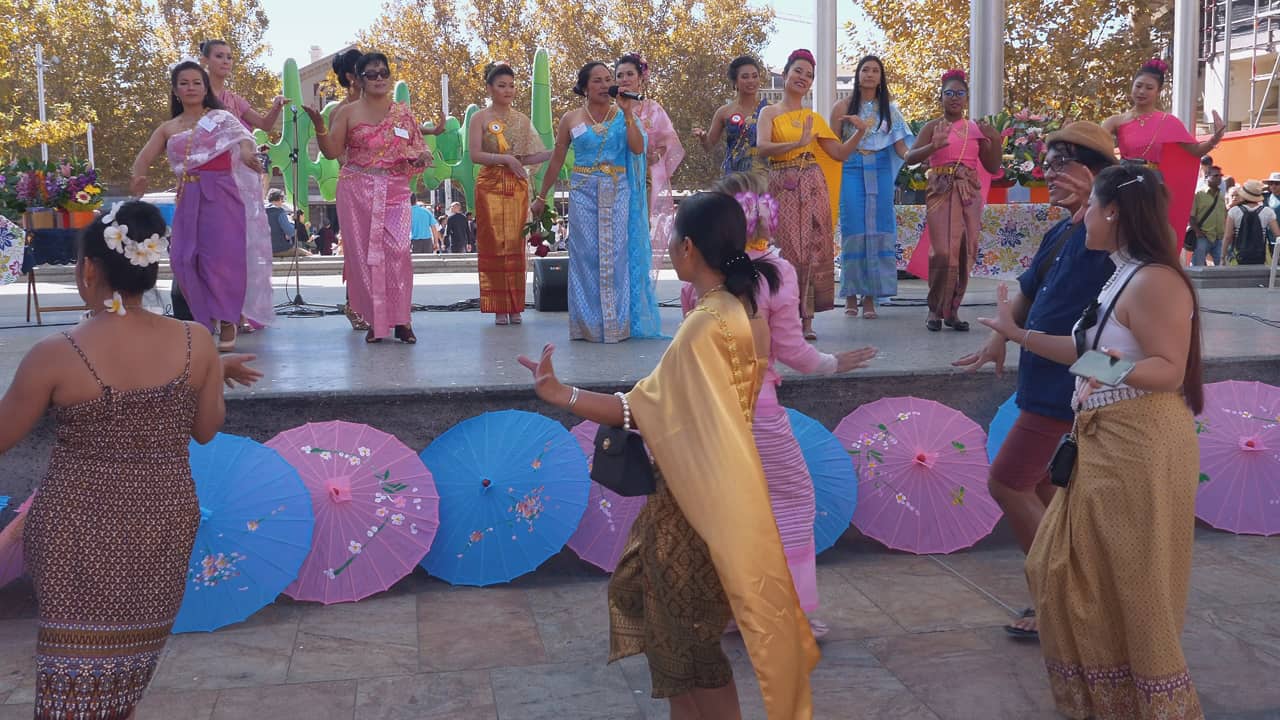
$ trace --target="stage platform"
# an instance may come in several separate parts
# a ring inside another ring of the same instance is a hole
[[[536,355],[545,343],[556,343],[557,370],[565,382],[600,390],[625,389],[652,370],[666,346],[666,340],[634,340],[611,346],[568,341],[566,313],[541,313],[528,309],[523,326],[498,327],[476,311],[416,312],[412,318],[420,342],[413,347],[390,341],[368,346],[342,315],[306,318],[280,317],[274,327],[240,338],[239,350],[255,353],[266,378],[254,389],[229,391],[226,431],[263,440],[304,422],[338,419],[371,424],[396,435],[417,450],[460,420],[490,410],[516,408],[537,411],[569,423],[571,418],[535,400],[528,372],[514,359],[521,353]],[[839,377],[801,378],[784,373],[783,402],[817,418],[830,427],[859,405],[884,396],[911,395],[937,400],[964,412],[985,427],[998,407],[1014,390],[1016,349],[1012,347],[1004,379],[995,378],[990,367],[976,374],[957,372],[949,363],[981,346],[988,333],[975,322],[971,333],[925,331],[924,282],[902,281],[899,297],[874,320],[846,317],[841,309],[820,314],[815,323],[818,347],[828,352],[874,344],[881,353],[868,369]],[[1248,379],[1280,384],[1280,330],[1246,317],[1205,313],[1204,334],[1209,380]],[[7,387],[22,357],[33,343],[76,322],[77,313],[47,313],[45,327],[25,324],[25,283],[0,287],[0,378]],[[53,438],[47,419],[27,440],[0,458],[0,493],[23,498],[43,473]],[[1200,300],[1205,308],[1280,320],[1280,292],[1243,289],[1203,289]],[[439,272],[416,275],[414,303],[444,307],[479,296],[475,274]],[[343,301],[344,291],[338,275],[303,276],[301,291],[305,301],[333,306]],[[995,281],[974,280],[963,315],[971,320],[994,311]],[[72,282],[41,282],[39,289],[45,304],[70,304],[77,300]],[[662,272],[658,297],[676,305],[679,287],[672,271]],[[680,320],[679,307],[663,307],[663,331],[673,335]],[[283,276],[275,278],[279,303],[294,295],[292,283],[286,295]]]

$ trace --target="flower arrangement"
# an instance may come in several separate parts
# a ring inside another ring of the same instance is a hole
[[[1007,175],[1025,186],[1041,185],[1045,183],[1043,165],[1047,151],[1047,135],[1060,127],[1060,122],[1045,114],[1036,114],[1024,109],[1012,115],[1011,132],[1006,139],[1005,151],[1007,159],[1004,163]]]
[[[96,171],[81,160],[65,160],[48,163],[20,160],[12,163],[0,173],[0,214],[16,221],[28,209],[61,209],[73,212],[91,212],[101,207],[106,186],[100,182]]]
[[[535,217],[524,226],[523,232],[526,240],[534,250],[536,257],[546,257],[551,250],[554,239],[553,229],[558,217],[551,203],[547,203],[539,216]]]
[[[906,191],[917,192],[925,190],[927,186],[927,163],[919,163],[915,165],[908,165],[904,163],[895,181],[896,186]],[[908,121],[912,136],[918,136],[927,121],[919,120]]]
[[[992,179],[992,187],[1011,187],[1017,183],[1018,174],[1016,161],[1014,156],[1009,150],[1008,146],[1010,138],[1015,134],[1014,117],[1004,110],[999,113],[985,117],[980,120],[990,125],[998,131],[1003,142],[1001,165],[1002,174]]]

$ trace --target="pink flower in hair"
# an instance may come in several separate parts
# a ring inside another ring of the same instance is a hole
[[[1159,58],[1152,58],[1142,65],[1145,68],[1149,68],[1157,70],[1162,73],[1168,73],[1169,69],[1169,65],[1163,60]]]
[[[956,79],[967,83],[967,78],[965,72],[960,69],[952,69],[945,72],[942,77],[941,82],[944,84],[954,79]]]

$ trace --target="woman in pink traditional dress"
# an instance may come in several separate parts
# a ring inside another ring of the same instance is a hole
[[[409,179],[431,163],[431,156],[422,139],[420,127],[406,103],[393,102],[391,74],[386,56],[377,52],[363,54],[355,66],[362,92],[361,98],[341,108],[333,117],[328,130],[316,136],[322,153],[329,158],[347,157],[338,179],[338,209],[344,244],[344,273],[348,283],[349,304],[370,325],[365,340],[373,344],[392,334],[405,344],[417,342],[410,323],[413,276],[410,239],[411,219]],[[324,119],[316,108],[304,108],[316,128],[325,128]]]
[[[179,182],[169,255],[176,283],[181,287],[194,319],[219,334],[219,351],[234,350],[237,323],[244,314],[250,322],[266,324],[273,314],[269,299],[263,309],[246,308],[249,251],[246,236],[252,208],[262,212],[260,166],[251,136],[235,116],[222,109],[213,92],[206,72],[194,59],[177,63],[171,71],[171,119],[158,127],[134,161],[130,190],[140,196],[147,185],[147,168],[163,153],[167,153],[169,163]]]
[[[271,300],[272,289],[271,284],[272,264],[271,233],[262,202],[255,202],[246,208],[246,243],[248,272],[244,314],[246,318],[272,317],[274,311]],[[202,41],[200,45],[201,62],[205,66],[214,95],[228,112],[237,117],[251,134],[256,128],[269,133],[274,127],[286,102],[283,96],[278,95],[273,99],[271,107],[265,115],[259,113],[241,96],[225,87],[233,66],[233,58],[230,46],[222,39]],[[240,324],[241,332],[251,332],[262,324],[261,319]]]
[[[1000,168],[1001,148],[998,130],[985,123],[977,123],[965,117],[969,87],[963,70],[951,70],[943,75],[940,95],[943,117],[926,123],[904,161],[911,165],[928,160],[930,165],[926,195],[926,215],[928,242],[928,331],[939,331],[944,323],[956,331],[968,331],[969,323],[959,319],[959,311],[976,256],[985,196],[990,177]]]
[[[1115,134],[1122,160],[1138,162],[1159,170],[1170,195],[1169,216],[1176,238],[1181,239],[1189,223],[1199,169],[1199,159],[1218,145],[1226,131],[1226,127],[1217,111],[1213,111],[1214,131],[1210,140],[1198,143],[1179,119],[1158,109],[1159,99],[1169,68],[1163,60],[1153,59],[1143,64],[1134,78],[1131,90],[1131,109],[1122,114],[1109,117],[1102,124],[1103,128]]]
[[[792,52],[784,68],[784,91],[780,101],[761,110],[758,122],[757,148],[760,155],[769,159],[769,191],[780,204],[782,217],[775,237],[782,256],[794,265],[800,287],[802,330],[805,339],[814,340],[817,336],[812,327],[813,314],[834,308],[834,278],[835,234],[833,226],[838,214],[842,163],[857,147],[863,136],[859,134],[842,143],[823,116],[802,105],[813,83],[816,61],[811,51],[799,49]]]
[[[665,109],[655,100],[647,98],[637,104],[636,116],[641,122],[648,138],[647,155],[649,190],[648,196],[652,255],[651,274],[656,278],[661,267],[675,214],[675,206],[672,196],[671,179],[685,156],[685,151]],[[644,96],[650,76],[648,63],[637,53],[628,53],[619,58],[614,64],[615,78],[619,90]]]
[[[878,351],[870,347],[833,354],[822,353],[803,339],[799,311],[799,288],[794,267],[770,246],[771,235],[778,224],[778,204],[767,191],[766,176],[760,173],[734,172],[721,179],[713,189],[735,197],[746,213],[748,236],[746,252],[753,261],[770,263],[777,268],[780,280],[777,290],[772,293],[764,277],[757,279],[757,310],[750,320],[759,364],[767,365],[752,424],[753,434],[768,484],[771,505],[800,604],[809,618],[815,638],[824,636],[829,628],[811,615],[820,606],[817,591],[814,527],[816,509],[813,483],[790,424],[786,409],[779,403],[776,390],[782,381],[774,365],[779,361],[806,375],[844,373],[866,366]],[[682,309],[686,315],[695,307],[698,299],[692,283],[684,283],[681,294]]]

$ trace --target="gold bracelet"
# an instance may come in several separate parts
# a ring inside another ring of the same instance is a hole
[[[316,135],[316,137],[321,137],[329,135],[327,130],[320,131],[322,130],[317,130]]]

